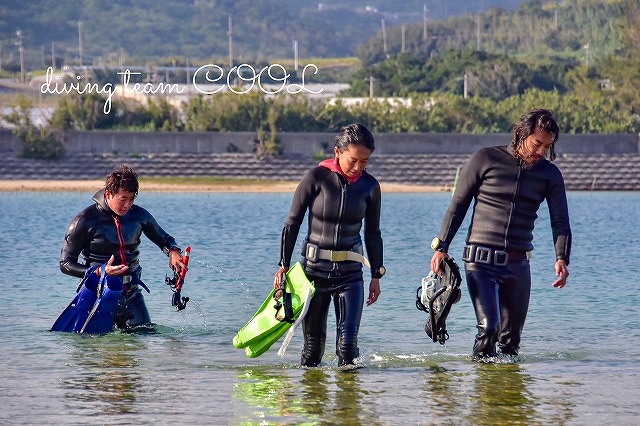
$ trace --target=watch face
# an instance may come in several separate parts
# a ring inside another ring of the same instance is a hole
[[[434,250],[438,249],[440,246],[441,241],[438,237],[434,237],[431,243],[431,248]]]
[[[386,268],[383,266],[381,266],[378,270],[379,274],[383,276],[386,274]]]

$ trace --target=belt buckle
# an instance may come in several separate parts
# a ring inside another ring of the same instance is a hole
[[[463,261],[468,262],[473,262],[475,257],[475,246],[471,245],[466,245],[463,250],[462,259]]]
[[[474,259],[476,263],[487,264],[491,264],[492,262],[492,258],[493,250],[487,247],[477,246],[476,247]]]
[[[506,251],[502,250],[495,250],[494,253],[493,263],[497,266],[506,266],[508,262],[509,258],[509,254]],[[504,261],[499,261],[500,258],[504,259],[502,260]]]
[[[312,262],[317,262],[318,258],[318,254],[319,248],[316,244],[307,243],[305,254],[306,259],[310,260]]]
[[[347,252],[345,251],[332,251],[331,254],[331,261],[334,262],[342,262],[347,260]]]

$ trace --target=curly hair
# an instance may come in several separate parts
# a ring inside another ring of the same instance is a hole
[[[112,194],[116,193],[121,189],[127,192],[131,192],[137,195],[139,190],[138,175],[134,172],[132,168],[124,164],[121,164],[114,169],[114,171],[107,176],[105,182],[105,189]]]
[[[519,152],[526,138],[535,132],[535,129],[538,128],[553,135],[552,145],[549,151],[549,161],[555,160],[556,156],[554,148],[559,135],[559,127],[551,111],[546,109],[533,109],[521,117],[519,123],[514,126],[513,131],[513,138],[511,144],[516,153]]]

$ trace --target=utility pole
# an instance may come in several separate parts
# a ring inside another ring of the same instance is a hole
[[[78,36],[79,40],[78,44],[79,60],[79,65],[82,66],[83,64],[83,49],[82,38],[83,22],[79,20],[77,24],[78,24]]]
[[[17,44],[18,46],[19,53],[20,69],[20,82],[23,83],[25,82],[24,56],[24,54],[23,35],[22,30],[18,30],[16,33],[18,40]]]
[[[298,42],[297,40],[293,40],[294,58],[294,69],[297,73],[298,69]]]
[[[427,22],[428,16],[428,10],[425,2],[423,5],[423,41],[426,43],[428,36]]]
[[[480,51],[480,44],[481,30],[480,25],[481,27],[481,17],[479,12],[476,18],[476,51]]]
[[[558,31],[558,9],[559,5],[557,0],[556,0],[555,4],[554,17],[554,21],[555,31]]]
[[[56,67],[55,48],[55,42],[52,42],[51,45],[51,66],[53,71],[55,72],[56,71]]]
[[[368,79],[365,79],[365,81],[368,80],[369,82],[369,97],[370,99],[373,98],[374,92],[374,83],[375,79],[371,74]]]
[[[386,35],[385,20],[383,19],[381,19],[382,36],[383,42],[383,51],[385,55],[386,58],[390,58],[389,57],[387,46]]]
[[[587,68],[589,67],[590,47],[590,43],[588,43],[583,46],[583,47],[585,50],[585,64]]]
[[[468,76],[465,72],[463,79],[463,98],[466,99],[468,98]]]
[[[232,38],[233,34],[232,27],[232,18],[230,15],[228,18],[228,33],[227,31],[229,48],[229,70],[234,67],[233,66],[233,43]]]

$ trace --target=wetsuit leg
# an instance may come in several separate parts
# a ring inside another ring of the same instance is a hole
[[[315,289],[314,295],[310,302],[309,309],[302,322],[304,334],[304,345],[301,358],[301,366],[313,367],[320,364],[325,348],[327,321],[329,307],[331,300],[332,288],[323,278],[311,277],[309,279],[314,281]]]
[[[501,311],[501,324],[498,339],[498,347],[502,353],[517,356],[522,332],[527,315],[530,297],[531,281],[529,260],[516,263],[511,263],[507,265],[508,275],[504,277],[504,282],[500,288],[499,295]]]
[[[338,291],[334,293],[333,299],[337,325],[336,336],[336,352],[339,366],[353,364],[353,360],[359,356],[359,349],[357,343],[358,332],[362,314],[364,299],[364,290],[362,273],[359,273],[338,287]]]
[[[471,300],[473,304],[477,320],[477,326],[478,332],[476,335],[473,350],[473,357],[488,357],[496,355],[496,346],[500,324],[499,283],[497,278],[492,271],[493,268],[475,263],[465,263],[465,269],[467,284]]]
[[[145,303],[141,288],[137,287],[123,295],[119,301],[116,313],[115,320],[116,327],[120,329],[125,329],[136,326],[146,324],[151,324],[150,316]]]

